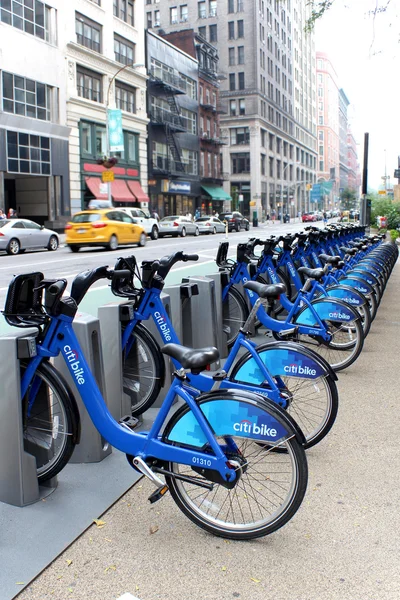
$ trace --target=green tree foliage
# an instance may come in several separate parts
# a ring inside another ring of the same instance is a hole
[[[371,224],[376,225],[376,220],[378,216],[387,216],[387,228],[393,230],[400,226],[400,204],[392,201],[389,197],[379,195],[371,196]]]
[[[316,21],[321,18],[324,14],[333,4],[334,0],[308,0],[307,4],[311,9],[311,16],[307,19],[305,27],[305,31],[309,32],[313,31]]]
[[[340,205],[342,210],[349,210],[355,207],[356,205],[356,195],[355,191],[349,188],[346,188],[341,192],[340,197]]]

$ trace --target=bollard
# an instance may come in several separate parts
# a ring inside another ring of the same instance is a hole
[[[183,308],[183,316],[184,338],[187,331],[191,332],[192,347],[197,348],[212,346],[218,347],[218,338],[217,331],[221,326],[217,319],[217,307],[216,288],[215,281],[211,278],[200,276],[190,276],[183,279],[181,283],[194,283],[198,286],[199,294],[189,299],[187,304]],[[210,366],[213,370],[220,368],[220,361],[218,360]]]
[[[0,362],[0,380],[8,383],[2,386],[2,394],[0,406],[0,501],[16,506],[22,507],[37,501],[54,490],[57,485],[57,478],[55,477],[47,483],[46,488],[39,487],[36,472],[36,458],[27,452],[24,447],[23,425],[21,391],[19,358],[29,358],[36,354],[36,347],[35,336],[37,332],[36,328],[12,333],[0,337],[0,354],[2,358]]]
[[[63,375],[70,386],[77,401],[80,415],[81,427],[81,439],[79,445],[76,446],[70,461],[72,463],[86,463],[99,462],[111,453],[112,449],[108,442],[102,437],[94,426],[84,405],[74,382],[62,357],[60,356],[55,359],[55,366]],[[90,369],[104,398],[107,403],[103,361],[101,344],[100,323],[98,319],[90,315],[82,313],[78,313],[73,324],[74,331],[87,361]]]
[[[215,290],[216,312],[217,328],[216,326],[217,343],[217,347],[220,354],[220,358],[224,358],[228,356],[228,350],[226,342],[226,336],[223,331],[222,324],[223,317],[222,306],[222,291],[223,287],[222,280],[222,272],[214,272],[205,276],[214,281]]]

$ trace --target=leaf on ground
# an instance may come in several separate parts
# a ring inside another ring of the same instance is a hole
[[[159,526],[155,525],[153,525],[149,527],[150,534],[154,534],[155,533],[159,530]]]
[[[225,567],[224,565],[221,570],[224,571],[228,570],[227,569],[226,565]]]
[[[73,561],[69,559],[67,559],[66,562],[69,567],[71,565]]]
[[[106,522],[99,519],[93,519],[93,521],[99,529],[100,528],[101,528],[105,526]]]
[[[25,585],[25,582],[17,582],[14,584],[19,585]]]
[[[110,542],[112,542],[112,540],[108,538],[105,538],[105,541]]]
[[[111,565],[107,567],[104,571],[104,573],[107,573],[109,571],[116,571],[116,567],[115,565]]]
[[[261,580],[254,578],[250,578],[251,580],[252,581],[256,583],[256,584],[260,583]]]
[[[57,575],[57,580],[59,580],[63,578],[63,575],[59,575],[58,577]]]

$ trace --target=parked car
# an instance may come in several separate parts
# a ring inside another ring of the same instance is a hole
[[[225,224],[218,218],[211,216],[203,216],[196,219],[195,222],[198,225],[200,233],[209,234],[224,233],[226,229]]]
[[[200,232],[199,226],[188,217],[175,215],[162,218],[159,222],[159,237],[171,236],[175,237],[179,236],[184,237],[187,235],[193,235],[198,236]]]
[[[159,236],[159,227],[157,219],[151,217],[150,214],[141,209],[134,207],[120,207],[117,209],[124,212],[133,218],[134,222],[140,224],[144,229],[147,235],[151,237],[152,240],[157,240]]]
[[[6,219],[0,220],[0,250],[6,251],[9,255],[16,255],[27,250],[40,248],[52,251],[58,250],[59,240],[57,233],[28,219],[23,219]]]
[[[226,221],[228,224],[228,231],[240,231],[240,229],[244,229],[247,231],[249,230],[250,226],[249,220],[244,217],[240,212],[234,211],[233,212],[220,214],[219,218],[222,222]]]
[[[75,214],[65,227],[66,243],[73,252],[78,252],[81,247],[88,246],[103,246],[110,250],[116,250],[119,245],[124,245],[137,244],[140,246],[145,246],[147,238],[146,233],[142,226],[135,223],[133,219],[127,214],[119,209],[111,208],[106,209],[88,210],[82,211]]]
[[[302,216],[302,222],[316,222],[317,220],[317,219],[316,215],[312,212],[307,212],[309,213],[304,213]]]

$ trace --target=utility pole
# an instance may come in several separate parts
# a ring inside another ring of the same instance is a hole
[[[360,206],[360,225],[369,227],[370,223],[371,203],[370,199],[367,199],[367,190],[368,168],[368,155],[369,137],[369,133],[365,133],[364,138],[364,156],[363,163],[362,186],[362,194]]]

